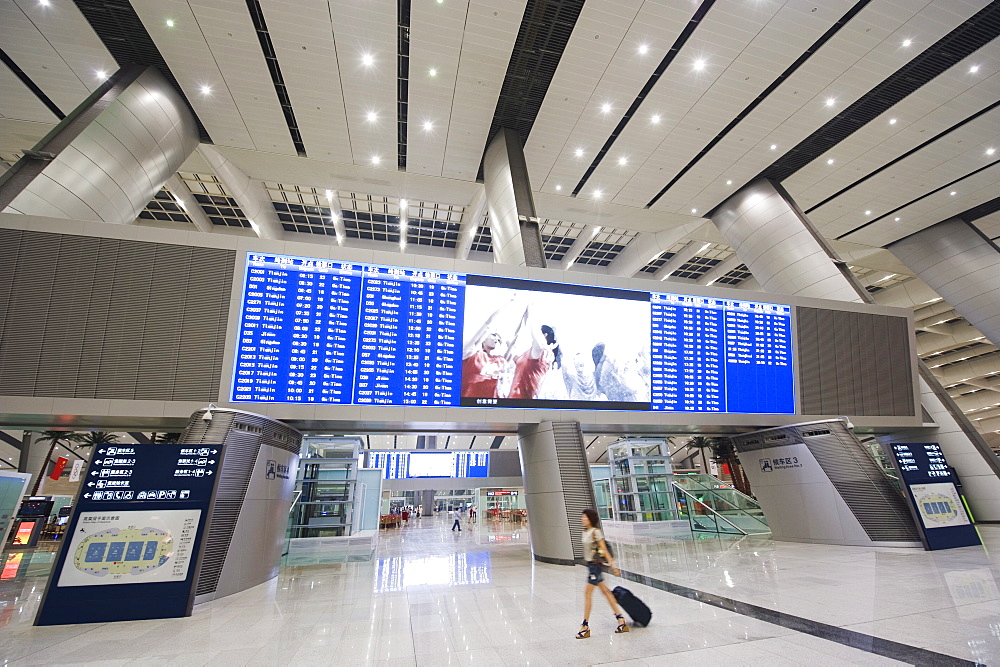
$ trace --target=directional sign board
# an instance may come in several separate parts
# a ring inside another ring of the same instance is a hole
[[[137,444],[129,445],[104,445],[97,449],[84,476],[64,542],[52,572],[34,624],[51,625],[149,619],[188,616],[192,609],[202,542],[214,496],[222,454],[222,445]]]
[[[920,527],[925,547],[931,550],[980,545],[980,539],[956,486],[954,478],[939,443],[892,443],[886,446],[906,490],[907,499]]]

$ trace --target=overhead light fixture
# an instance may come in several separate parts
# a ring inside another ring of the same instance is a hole
[[[429,74],[432,78],[433,77],[437,76],[437,69],[435,68],[430,68],[429,70]]]
[[[770,150],[776,150],[777,146],[776,144],[771,144],[770,146]]]
[[[692,214],[696,214],[697,213],[697,209],[696,208],[692,208],[691,211]]]
[[[165,23],[167,27],[171,28],[175,26],[175,23],[173,19],[167,19]]]
[[[950,196],[954,196],[958,193],[956,191],[952,191],[948,194],[950,194]]]
[[[593,196],[596,200],[601,198],[603,194],[602,190],[596,188],[593,192]]]
[[[832,107],[835,103],[835,98],[827,98],[824,104],[828,107]]]
[[[911,46],[913,40],[909,39],[905,39],[902,43],[902,47],[907,47]]]
[[[899,222],[900,220],[900,218],[899,217],[895,217],[894,220],[895,222]]]
[[[628,159],[624,156],[620,156],[618,160],[618,165],[623,166],[627,165]]]
[[[644,55],[649,52],[648,51],[648,45],[644,43],[643,43],[639,45],[638,50],[639,54]]]
[[[726,183],[726,185],[732,185],[732,180],[727,180]]]
[[[870,216],[872,212],[870,211],[872,210],[867,210],[863,213],[867,216]]]
[[[374,111],[368,111],[366,117],[368,122],[375,122],[377,119],[377,113]]]
[[[654,114],[651,118],[651,122],[654,124],[659,124],[661,121],[661,115],[659,114]]]
[[[106,71],[102,69],[100,69],[95,72],[96,77],[100,80],[103,81],[107,79],[108,75]]]
[[[372,66],[374,62],[374,59],[372,55],[367,53],[362,55],[362,64],[368,67]]]
[[[979,66],[977,65],[972,65],[971,67],[970,65],[969,73],[976,74],[979,70]]]
[[[558,184],[555,186],[555,190],[557,191],[561,191],[562,187],[562,186]]]
[[[606,114],[610,112],[611,110],[611,104],[607,102],[606,102],[604,103],[603,103],[601,108],[602,112]]]
[[[995,152],[995,149],[991,147],[986,150],[986,155],[992,156]]]
[[[48,7],[50,4],[50,0],[38,0],[38,4],[43,7]]]
[[[376,155],[371,156],[371,161],[373,165],[379,165],[381,160],[380,156]]]
[[[583,156],[584,152],[582,148],[578,148],[576,149],[575,150],[575,155],[578,159],[579,158]]]
[[[834,159],[831,158],[827,160],[827,164],[830,165],[831,165],[834,163]]]
[[[426,121],[423,123],[423,127],[424,131],[431,131],[433,128],[433,123],[430,121]]]
[[[693,69],[697,71],[701,71],[705,69],[706,64],[704,59],[697,59],[693,64]]]
[[[898,119],[893,118],[889,120],[889,124],[892,125],[896,124],[897,120]]]
[[[211,94],[212,90],[211,86],[210,86],[206,84],[200,87],[200,91],[203,96],[206,96]]]

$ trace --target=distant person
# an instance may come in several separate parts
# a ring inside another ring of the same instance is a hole
[[[452,531],[459,530],[457,531],[461,532],[461,522],[460,524],[461,516],[460,512],[457,508],[452,512],[452,516],[454,520],[454,522],[452,527]]]
[[[583,510],[580,523],[584,529],[581,538],[584,556],[588,566],[588,575],[585,590],[584,618],[576,639],[590,638],[589,616],[592,608],[592,596],[595,588],[599,588],[614,612],[617,622],[615,633],[624,633],[629,631],[629,627],[613,594],[607,587],[603,579],[604,562],[617,577],[621,575],[606,544],[603,533],[600,528],[600,518],[595,509],[588,508]]]
[[[408,523],[408,518],[409,520],[410,513],[408,509],[403,509],[401,513],[401,518],[404,523]]]
[[[503,354],[498,354],[503,339],[496,326],[496,320],[509,303],[501,306],[486,320],[480,328],[464,345],[463,354],[461,396],[473,398],[498,398],[498,383],[508,361]]]

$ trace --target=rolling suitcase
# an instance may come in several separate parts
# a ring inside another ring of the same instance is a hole
[[[648,626],[652,615],[648,606],[644,603],[629,590],[620,586],[616,586],[612,591],[618,603],[632,620],[633,624],[642,627]]]

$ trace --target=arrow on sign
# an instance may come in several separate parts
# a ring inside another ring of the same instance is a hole
[[[95,483],[94,482],[90,482],[86,484],[88,485],[87,486],[91,487],[95,485]]]
[[[214,464],[217,462],[214,460],[209,460],[208,463],[210,464]]]
[[[91,494],[89,493],[85,493],[84,496],[85,498],[89,498]]]
[[[211,450],[211,452],[213,455],[218,453],[218,450],[213,450],[215,449]]]
[[[91,473],[93,477],[99,474],[99,472],[95,470]]]
[[[214,471],[210,470],[207,470],[205,474],[212,475]]]

